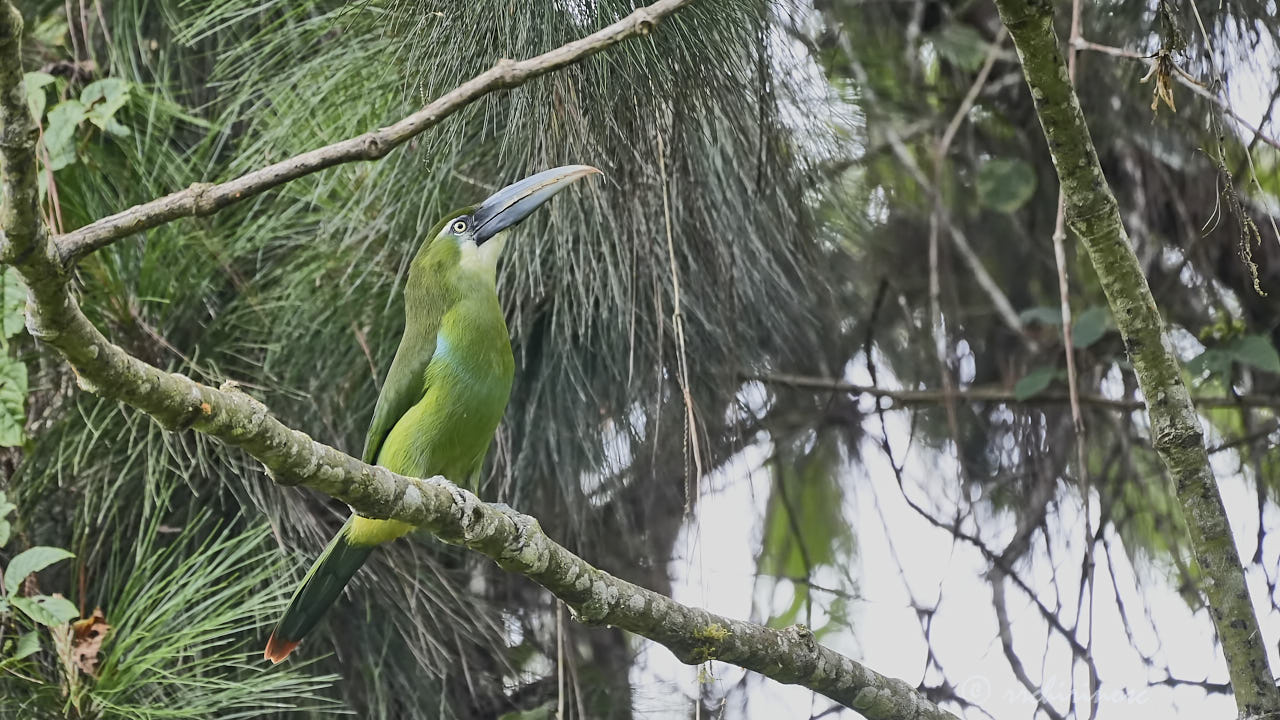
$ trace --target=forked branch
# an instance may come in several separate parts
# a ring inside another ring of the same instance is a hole
[[[817,643],[810,631],[799,626],[780,631],[686,606],[598,570],[546,536],[533,518],[503,507],[486,504],[442,478],[414,479],[366,464],[277,421],[263,404],[231,386],[217,389],[148,365],[109,341],[87,319],[66,287],[66,262],[123,236],[179,217],[211,213],[243,198],[337,163],[376,158],[490,91],[515,86],[633,36],[645,34],[660,20],[693,0],[661,0],[592,35],[527,61],[501,63],[393,126],[307,153],[222,184],[188,189],[107,218],[59,238],[57,250],[39,216],[35,157],[36,127],[26,107],[20,60],[21,17],[7,0],[0,0],[0,148],[3,152],[4,232],[0,260],[16,267],[29,287],[28,330],[67,359],[85,389],[143,410],[171,431],[194,429],[241,448],[263,463],[277,483],[302,485],[338,498],[369,517],[393,518],[425,528],[445,540],[484,553],[505,569],[528,576],[564,601],[583,622],[617,626],[661,643],[688,664],[717,660],[738,665],[781,682],[804,685],[875,720],[956,720],[903,681],[886,677]]]

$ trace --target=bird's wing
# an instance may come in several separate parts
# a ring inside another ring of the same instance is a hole
[[[411,333],[407,329],[391,365],[379,395],[366,439],[362,458],[365,463],[374,464],[386,438],[392,429],[408,410],[422,400],[427,390],[427,369],[435,352],[439,320],[429,328],[422,328],[420,332]]]

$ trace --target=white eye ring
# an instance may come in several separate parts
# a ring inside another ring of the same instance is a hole
[[[452,230],[455,234],[459,234],[466,231],[467,227],[467,223],[463,220],[456,220],[452,225]]]

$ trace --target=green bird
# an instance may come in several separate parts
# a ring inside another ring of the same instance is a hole
[[[561,190],[582,177],[601,172],[591,166],[574,165],[547,170],[503,188],[478,205],[451,212],[429,234],[413,259],[405,289],[405,330],[381,390],[365,442],[362,460],[407,476],[424,478],[439,475],[475,489],[486,453],[507,405],[515,368],[508,333],[496,290],[496,264],[506,241],[503,231],[520,222]],[[411,525],[352,514],[306,575],[268,641],[264,656],[275,664],[285,659],[319,620],[374,549],[413,530]]]

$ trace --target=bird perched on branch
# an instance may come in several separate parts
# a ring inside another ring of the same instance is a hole
[[[503,231],[520,222],[570,183],[600,170],[579,164],[543,171],[500,190],[481,203],[449,213],[427,237],[412,262],[404,292],[406,321],[404,333],[383,385],[366,438],[363,460],[411,477],[441,476],[476,489],[483,461],[508,402],[515,367],[508,332],[495,288],[496,264],[506,240]],[[319,620],[374,549],[409,532],[413,526],[394,520],[379,520],[352,514],[307,574],[268,641],[264,656],[275,664],[285,659]]]

